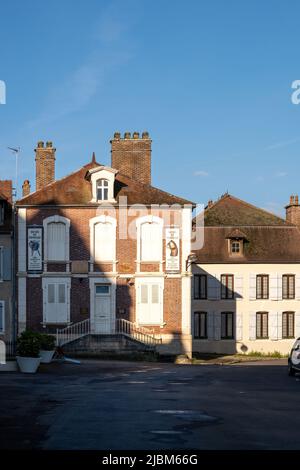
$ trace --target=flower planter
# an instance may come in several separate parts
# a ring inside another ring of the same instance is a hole
[[[50,351],[46,350],[40,350],[40,354],[41,360],[40,362],[44,364],[47,364],[51,363],[52,360],[55,352],[55,350]]]
[[[40,364],[41,359],[40,357],[36,358],[17,356],[16,357],[17,363],[21,372],[26,373],[36,373],[37,370]]]

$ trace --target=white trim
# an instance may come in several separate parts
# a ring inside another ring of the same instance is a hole
[[[100,166],[89,171],[91,177],[92,191],[92,198],[91,202],[100,204],[104,203],[115,203],[116,201],[114,197],[114,186],[115,176],[117,171],[105,166]],[[104,200],[97,200],[97,180],[104,179],[108,181],[108,199]]]
[[[135,286],[136,292],[136,323],[139,325],[152,325],[163,326],[164,320],[164,277],[156,276],[155,278],[154,276],[150,278],[148,277],[142,277],[136,278]],[[142,284],[146,284],[150,285],[154,284],[158,284],[160,289],[160,321],[157,323],[145,322],[141,322],[139,316],[139,308],[140,298],[139,296],[140,292],[140,288]]]
[[[43,277],[42,280],[43,302],[43,324],[65,324],[70,322],[70,317],[71,285],[71,278],[62,277],[56,276],[57,277],[52,277],[48,276],[50,277]],[[48,286],[48,285],[52,283],[56,283],[65,284],[66,288],[66,293],[67,315],[67,319],[63,321],[59,322],[48,322],[46,318],[46,310],[45,305],[47,304]]]
[[[115,323],[116,315],[116,278],[112,277],[95,277],[89,279],[90,295],[90,316],[91,332],[95,332],[95,295],[96,285],[101,284],[110,284],[111,288],[110,290],[111,294],[111,317],[112,325],[116,324]]]
[[[2,305],[2,324],[3,326],[2,331],[0,328],[0,335],[4,335],[5,333],[5,302],[4,300],[0,300],[0,305]]]
[[[164,222],[163,219],[157,216],[152,215],[149,215],[140,217],[136,220],[137,236],[137,272],[140,272],[140,263],[143,262],[147,263],[158,262],[162,263],[163,257],[163,226]],[[154,223],[159,225],[160,226],[161,236],[161,246],[160,255],[159,259],[153,260],[147,260],[145,261],[141,259],[141,226],[145,223]]]
[[[49,260],[47,251],[48,249],[48,233],[47,228],[48,230],[48,225],[52,223],[62,223],[66,226],[65,247],[66,259],[62,261],[69,261],[70,257],[70,220],[67,218],[59,215],[55,215],[47,218],[43,220],[44,236],[44,261],[49,262],[49,261],[53,262],[58,261],[56,260]]]
[[[26,208],[20,208],[18,211],[18,271],[21,272],[26,272],[27,268],[26,264],[27,240],[26,242],[27,237],[26,230]]]
[[[89,223],[90,229],[90,263],[98,262],[113,263],[113,272],[116,272],[116,234],[117,220],[110,216],[105,215],[101,215],[90,219]],[[115,235],[114,239],[113,252],[113,260],[107,260],[95,259],[95,228],[98,223],[106,224],[107,222],[113,226]]]
[[[27,281],[26,277],[19,277],[18,282],[18,332],[19,334],[26,329],[26,291]]]

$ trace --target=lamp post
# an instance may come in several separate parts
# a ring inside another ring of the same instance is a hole
[[[186,262],[186,272],[190,266],[197,261],[197,255],[194,253],[192,253],[188,255]]]

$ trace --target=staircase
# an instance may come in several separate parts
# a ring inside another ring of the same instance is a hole
[[[57,329],[56,336],[56,344],[71,352],[93,353],[102,352],[119,353],[155,351],[155,347],[162,342],[161,338],[154,335],[154,331],[137,325],[137,324],[124,319],[116,319],[113,325],[110,325],[110,334],[95,333],[91,331],[90,319],[70,325],[62,329]]]

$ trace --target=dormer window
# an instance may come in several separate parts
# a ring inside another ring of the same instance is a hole
[[[238,241],[234,240],[236,241],[231,241],[231,253],[233,254],[237,254],[241,253],[241,242],[239,239]]]
[[[99,179],[97,182],[97,200],[100,201],[108,200],[108,194],[109,184],[108,180],[104,179]]]
[[[247,241],[247,237],[245,233],[243,233],[240,229],[236,228],[237,229],[234,229],[226,236],[228,245],[228,251],[229,255],[233,257],[235,256],[240,257],[238,256],[243,256],[244,246],[244,242]]]

